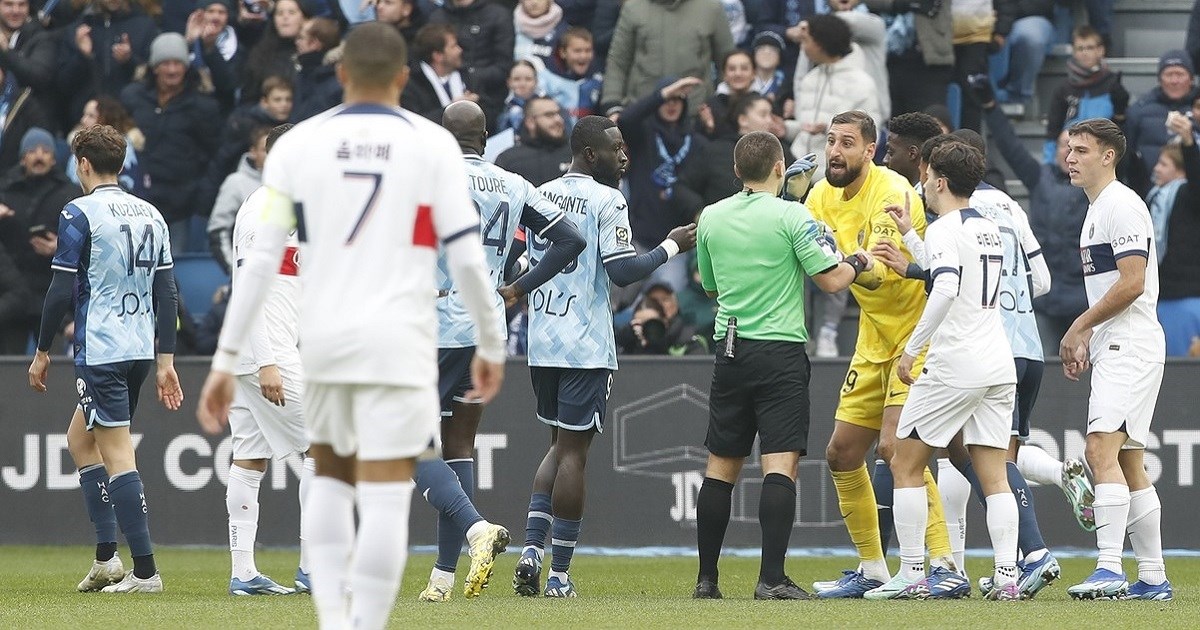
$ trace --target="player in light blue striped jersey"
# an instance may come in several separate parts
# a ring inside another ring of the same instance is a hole
[[[553,546],[551,574],[542,593],[549,597],[574,597],[578,594],[567,573],[580,529],[584,504],[586,456],[592,439],[601,429],[613,373],[618,368],[609,297],[610,281],[622,287],[644,278],[670,258],[695,246],[696,224],[676,227],[658,247],[639,256],[634,249],[626,200],[616,188],[628,162],[621,133],[610,119],[589,115],[578,122],[571,133],[572,163],[567,175],[542,185],[539,191],[566,213],[583,235],[588,247],[571,265],[530,295],[529,345],[528,356],[539,419],[552,427],[551,444],[535,475],[528,516],[525,545],[514,574],[514,590],[525,597],[538,595],[546,534],[550,532]],[[533,273],[551,260],[551,251],[545,239],[527,228]]]
[[[177,410],[182,402],[182,392],[173,365],[177,312],[170,243],[165,222],[156,207],[121,190],[117,183],[127,146],[123,135],[110,126],[95,126],[78,133],[72,143],[81,184],[88,194],[69,203],[61,213],[57,251],[51,265],[54,275],[46,297],[36,355],[29,370],[30,385],[37,391],[45,392],[50,349],[63,320],[73,305],[76,386],[80,401],[68,431],[68,444],[80,474],[80,481],[89,515],[97,533],[97,554],[92,569],[78,587],[79,591],[130,592],[162,592],[163,584],[154,561],[143,484],[136,466],[129,426],[138,404],[139,388],[157,361],[157,395],[168,409]],[[127,575],[115,550],[118,526],[129,545],[135,566]]]
[[[471,569],[463,585],[466,597],[476,597],[490,575],[499,527],[486,522],[470,504],[475,484],[473,449],[482,414],[482,401],[464,397],[471,388],[470,365],[475,353],[477,332],[461,296],[452,284],[444,249],[438,257],[439,319],[438,351],[442,449],[444,461],[419,461],[415,479],[419,489],[438,510],[438,554],[427,586],[418,599],[435,602],[448,601],[454,585],[457,562],[465,536],[470,540]],[[444,110],[442,125],[456,138],[463,153],[472,202],[479,213],[484,256],[494,288],[492,326],[501,338],[507,333],[505,299],[515,300],[533,290],[571,263],[586,246],[583,239],[561,210],[542,196],[531,183],[480,158],[486,142],[486,116],[474,102],[459,101]],[[512,256],[516,226],[523,225],[552,243],[545,259],[536,270],[503,287],[507,263]]]

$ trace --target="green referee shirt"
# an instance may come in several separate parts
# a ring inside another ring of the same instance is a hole
[[[835,257],[818,246],[816,239],[819,229],[811,214],[803,204],[783,200],[764,192],[752,193],[741,192],[705,208],[699,219],[696,252],[702,286],[707,291],[716,291],[718,306],[715,339],[723,339],[728,317],[737,317],[737,336],[744,339],[807,342],[808,336],[805,324],[804,276],[825,272],[839,264]]]

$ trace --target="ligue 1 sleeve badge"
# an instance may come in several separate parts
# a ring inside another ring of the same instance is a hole
[[[859,231],[857,237],[857,242],[859,246],[863,246],[865,242],[865,233],[866,235],[865,229]]]
[[[1088,238],[1094,238],[1095,224],[1093,224],[1089,226]]]

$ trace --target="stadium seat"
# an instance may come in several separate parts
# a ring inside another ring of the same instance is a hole
[[[181,298],[194,321],[199,322],[211,308],[213,295],[219,287],[231,281],[209,253],[187,253],[177,255],[174,259],[174,271]]]

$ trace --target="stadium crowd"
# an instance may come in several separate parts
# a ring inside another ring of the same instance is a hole
[[[1185,48],[1161,55],[1157,86],[1147,94],[1129,94],[1104,61],[1112,32],[1112,0],[1085,0],[1088,24],[1072,28],[1070,12],[1048,0],[523,0],[515,6],[500,0],[0,0],[0,355],[30,352],[57,244],[59,210],[81,192],[67,143],[78,130],[103,122],[125,133],[129,146],[121,182],[129,191],[157,205],[170,225],[176,255],[210,256],[228,272],[235,212],[260,182],[267,130],[284,121],[298,122],[340,102],[341,88],[335,75],[342,36],[356,24],[372,20],[395,25],[410,47],[411,75],[401,100],[406,108],[436,121],[452,101],[473,100],[485,111],[491,135],[486,157],[540,185],[561,175],[570,163],[569,131],[578,118],[596,113],[616,120],[628,145],[631,167],[624,181],[636,248],[649,251],[675,226],[690,222],[703,207],[742,189],[731,168],[734,143],[744,134],[766,130],[782,140],[788,162],[814,152],[823,172],[825,136],[833,113],[856,109],[869,113],[881,131],[877,163],[884,160],[888,122],[907,112],[929,111],[946,125],[983,131],[1029,192],[1027,211],[1054,278],[1053,289],[1035,303],[1048,350],[1087,305],[1077,250],[1088,198],[1066,176],[1066,126],[1099,115],[1122,124],[1131,149],[1119,173],[1148,203],[1158,239],[1163,292],[1159,312],[1171,355],[1200,354],[1200,264],[1186,255],[1200,240],[1200,157],[1194,120],[1200,113],[1195,71],[1200,55],[1200,25]],[[692,256],[677,256],[644,283],[613,293],[618,344],[626,354],[710,353],[716,304],[704,294]],[[1009,119],[1026,115],[1044,59],[1064,43],[1070,48],[1066,77],[1050,98],[1044,153],[1034,156],[1024,148]],[[222,288],[205,304],[180,304],[180,353],[212,353],[228,293]],[[826,317],[813,349],[820,356],[837,355],[837,317]],[[509,352],[522,354],[525,317],[518,307],[513,312]]]

